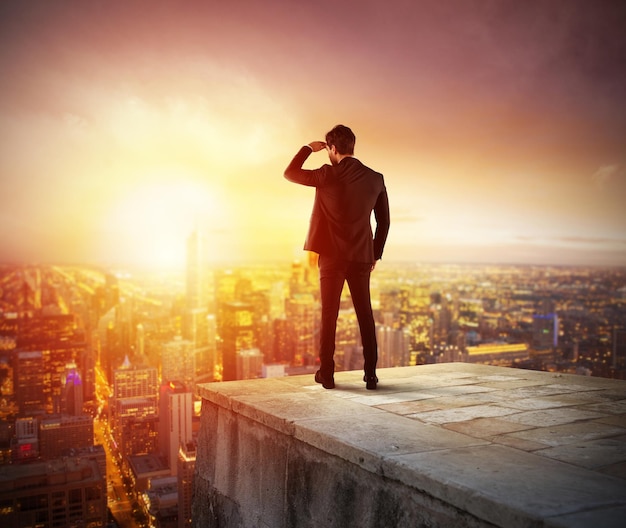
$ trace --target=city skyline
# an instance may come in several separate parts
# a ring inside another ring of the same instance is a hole
[[[289,185],[281,174],[302,143],[321,138],[337,122],[351,126],[357,135],[356,157],[384,174],[391,204],[391,228],[384,261],[585,265],[624,265],[626,261],[626,149],[626,70],[625,8],[622,2],[404,2],[325,2],[295,6],[286,1],[220,3],[208,2],[136,2],[118,5],[63,1],[55,2],[4,2],[0,7],[0,192],[4,199],[0,214],[0,262],[68,262],[184,269],[186,239],[196,227],[207,234],[211,263],[286,260],[301,257],[314,191]],[[310,168],[328,162],[325,154],[314,154],[307,163]]]

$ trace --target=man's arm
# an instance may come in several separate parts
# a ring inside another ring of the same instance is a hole
[[[383,184],[383,189],[379,195],[374,208],[374,212],[376,223],[376,228],[374,238],[374,251],[375,259],[378,260],[382,258],[383,251],[389,230],[390,226],[390,217],[388,197],[385,186]]]
[[[289,164],[284,173],[284,177],[289,181],[309,186],[317,186],[319,179],[319,170],[308,170],[302,169],[302,166],[312,152],[317,152],[325,148],[326,144],[321,141],[313,141],[307,145],[303,146]]]

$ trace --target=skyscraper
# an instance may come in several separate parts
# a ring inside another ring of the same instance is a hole
[[[26,464],[14,464],[3,466],[2,510],[0,508],[0,524],[9,527],[33,526],[50,527],[75,527],[79,526],[102,527],[107,524],[107,488],[106,475],[101,472],[102,467],[94,456],[76,456]]]
[[[160,390],[159,413],[159,432],[160,452],[166,457],[172,475],[176,476],[178,472],[178,455],[180,444],[185,445],[192,440],[192,427],[193,405],[192,393],[181,383],[177,381],[171,381],[162,385]]]
[[[626,370],[626,328],[619,328],[615,327],[613,334],[613,368],[617,370]]]
[[[23,415],[31,413],[41,413],[45,412],[45,406],[47,402],[44,379],[45,375],[44,357],[42,351],[14,351],[14,383],[16,399],[19,411]]]
[[[127,357],[121,367],[114,371],[113,395],[110,407],[112,428],[116,442],[123,456],[127,457],[134,454],[152,453],[157,447],[157,432],[158,408],[157,404],[158,390],[157,369],[153,367],[133,367]]]
[[[165,383],[172,381],[180,382],[189,387],[193,387],[195,380],[195,373],[196,369],[194,344],[192,341],[183,339],[177,335],[173,340],[163,344],[161,348],[161,357],[162,381]]]
[[[201,309],[207,309],[208,305],[208,301],[206,293],[205,259],[204,252],[205,243],[204,238],[198,230],[194,230],[187,240],[187,258],[186,262],[187,266],[186,275],[186,304],[188,310]]]
[[[67,413],[65,414],[76,416],[83,413],[83,386],[81,376],[76,364],[72,362],[66,365],[66,371],[62,379],[63,384],[62,401],[62,412]]]
[[[559,321],[556,313],[549,313],[545,314],[537,314],[533,315],[533,346],[535,350],[551,350],[556,349],[558,342]]]
[[[47,415],[39,421],[39,444],[40,456],[45,459],[53,459],[61,456],[63,452],[69,448],[80,448],[93,446],[94,442],[94,431],[93,418],[87,414],[83,414],[79,416],[57,415]]]
[[[188,238],[187,243],[186,298],[186,307],[183,317],[182,335],[184,339],[191,342],[193,351],[196,358],[194,365],[195,371],[192,379],[176,377],[170,379],[177,379],[191,386],[192,380],[214,381],[216,350],[215,316],[208,311],[214,309],[214,301],[211,294],[208,268],[206,262],[205,245],[205,239],[199,231],[195,230]]]
[[[318,304],[312,294],[295,294],[285,301],[285,310],[289,328],[295,337],[294,348],[292,352],[295,364],[313,364],[317,356],[317,350],[318,342],[317,335],[320,318]]]
[[[192,441],[185,444],[181,444],[178,454],[178,469],[177,473],[178,481],[178,528],[188,528],[191,524],[191,516],[193,493],[193,481],[196,459],[196,446]]]
[[[395,329],[388,326],[377,324],[376,329],[378,348],[378,367],[383,368],[403,366],[408,366],[410,358],[410,335],[407,329]]]
[[[247,350],[254,347],[253,324],[252,308],[248,303],[234,302],[223,304],[223,318],[221,331],[220,333],[223,339],[222,349],[223,357],[223,381],[228,381],[237,379],[237,353],[242,350]]]
[[[11,450],[12,458],[18,461],[37,458],[39,454],[39,441],[37,423],[37,419],[33,417],[28,417],[24,418],[17,418],[15,424],[15,435],[11,442]]]

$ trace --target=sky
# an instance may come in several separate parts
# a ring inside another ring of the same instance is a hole
[[[391,227],[383,261],[587,265],[626,265],[626,5],[623,1],[549,0],[361,0],[301,2],[289,0],[122,1],[4,0],[0,5],[0,262],[64,263],[169,268],[184,266],[186,237],[196,228],[207,236],[210,262],[264,262],[300,259],[315,190],[285,181],[283,171],[302,144],[321,139],[336,123],[351,126],[357,138],[355,157],[384,175],[390,201]],[[313,168],[329,162],[324,151],[312,155],[304,167]]]

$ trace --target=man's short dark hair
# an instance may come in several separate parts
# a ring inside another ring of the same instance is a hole
[[[334,145],[338,153],[344,155],[354,155],[354,148],[356,139],[354,134],[349,127],[342,125],[337,125],[332,130],[327,133],[325,138],[326,144],[330,147]]]

